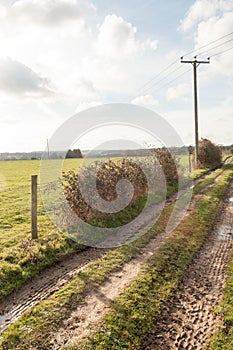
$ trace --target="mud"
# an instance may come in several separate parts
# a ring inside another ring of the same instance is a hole
[[[107,250],[91,248],[79,253],[67,257],[62,261],[40,273],[29,281],[14,293],[4,299],[0,305],[0,333],[9,325],[17,320],[21,316],[24,311],[33,307],[53,293],[58,290],[64,285],[70,281],[77,272],[87,267],[91,261],[96,260],[106,253]]]
[[[226,282],[227,274],[227,266],[232,249],[233,233],[233,203],[231,199],[233,192],[233,184],[230,191],[230,197],[225,202],[223,211],[216,229],[210,234],[205,243],[183,276],[178,288],[173,297],[164,307],[162,311],[154,322],[154,326],[143,349],[148,350],[153,350],[157,349],[162,350],[184,349],[189,350],[201,350],[208,346],[209,340],[211,336],[222,323],[221,314],[216,312],[222,300],[223,290]]]

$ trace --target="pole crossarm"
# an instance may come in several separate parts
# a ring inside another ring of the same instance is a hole
[[[193,63],[199,64],[203,64],[201,63],[205,64],[209,64],[210,62],[209,58],[207,61],[190,60],[183,60],[181,57],[181,63],[188,63],[195,64]]]

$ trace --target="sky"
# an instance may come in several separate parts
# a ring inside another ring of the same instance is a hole
[[[186,145],[194,144],[193,81],[192,64],[180,64],[180,57],[184,55],[184,59],[191,60],[197,52],[198,59],[205,60],[211,55],[210,64],[201,64],[198,68],[199,136],[207,138],[218,144],[233,144],[233,130],[232,126],[233,114],[233,50],[225,51],[233,47],[233,9],[233,0],[99,0],[0,0],[0,152],[33,151],[45,149],[47,140],[71,117],[81,111],[101,104],[124,103],[141,106],[156,112],[174,128]],[[82,149],[90,149],[100,144],[107,130],[109,140],[115,136],[115,130],[106,129],[101,131],[88,133],[76,144]],[[198,49],[214,41],[214,43]],[[135,131],[134,136],[139,137]]]

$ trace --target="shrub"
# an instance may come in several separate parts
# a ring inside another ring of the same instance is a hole
[[[199,142],[199,148],[198,163],[196,167],[197,168],[201,169],[206,168],[215,169],[221,167],[222,163],[222,155],[220,147],[211,142],[210,140],[206,139],[201,139]],[[195,160],[195,150],[194,153],[194,157],[193,157]]]
[[[105,213],[97,210],[98,204],[101,199],[110,202],[116,200],[118,196],[122,196],[122,200],[124,200],[124,193],[117,193],[117,185],[119,181],[124,179],[129,181],[133,188],[133,197],[130,205],[134,205],[140,197],[147,195],[148,188],[147,184],[147,180],[140,166],[127,159],[124,159],[120,161],[115,161],[109,160],[102,164],[98,162],[81,168],[78,174],[73,171],[63,174],[64,192],[70,206],[78,215],[81,219],[88,222],[98,217],[103,217],[107,215]],[[83,196],[84,191],[87,202]]]
[[[163,196],[163,186],[165,177],[167,185],[173,185],[178,183],[178,175],[175,162],[168,150],[164,149],[153,149],[150,156],[141,158],[141,159],[136,158],[135,162],[131,159],[124,159],[116,161],[109,160],[102,164],[97,162],[84,166],[80,169],[78,174],[72,171],[63,174],[63,183],[65,196],[70,206],[77,215],[84,221],[89,222],[97,218],[106,217],[106,212],[97,210],[98,204],[102,199],[110,203],[120,197],[122,197],[122,203],[126,202],[124,199],[125,192],[124,187],[121,193],[117,193],[117,185],[120,180],[128,180],[132,186],[133,190],[133,196],[130,203],[124,210],[132,208],[138,205],[142,199],[145,204],[145,199],[148,195]],[[156,189],[150,194],[149,188]],[[114,214],[107,214],[115,218]],[[83,196],[85,193],[85,199]]]
[[[175,160],[169,151],[165,148],[157,148],[159,149],[154,149],[154,154],[157,159],[161,165],[162,167],[163,172],[165,176],[167,184],[169,185],[173,185],[178,183],[178,179],[177,164]]]

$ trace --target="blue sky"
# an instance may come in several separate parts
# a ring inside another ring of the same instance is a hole
[[[141,0],[24,0],[12,1],[0,0],[0,152],[11,151],[30,151],[44,149],[46,142],[61,125],[76,113],[92,106],[115,102],[141,105],[158,113],[177,131],[186,145],[193,144],[193,81],[191,64],[180,64],[179,56],[233,32],[233,0],[179,0],[175,1]],[[233,50],[211,58],[209,65],[201,65],[198,69],[198,84],[200,135],[220,144],[233,144],[232,120]],[[233,46],[233,34],[207,47],[210,51],[201,55],[199,59],[206,59],[208,55],[217,53]],[[104,138],[104,132],[100,133],[93,142],[93,134],[85,135],[85,141],[80,141],[81,148],[93,148]],[[172,67],[161,73],[171,62],[175,62]],[[216,44],[223,44],[221,47],[211,50]],[[193,59],[194,53],[185,58]]]

